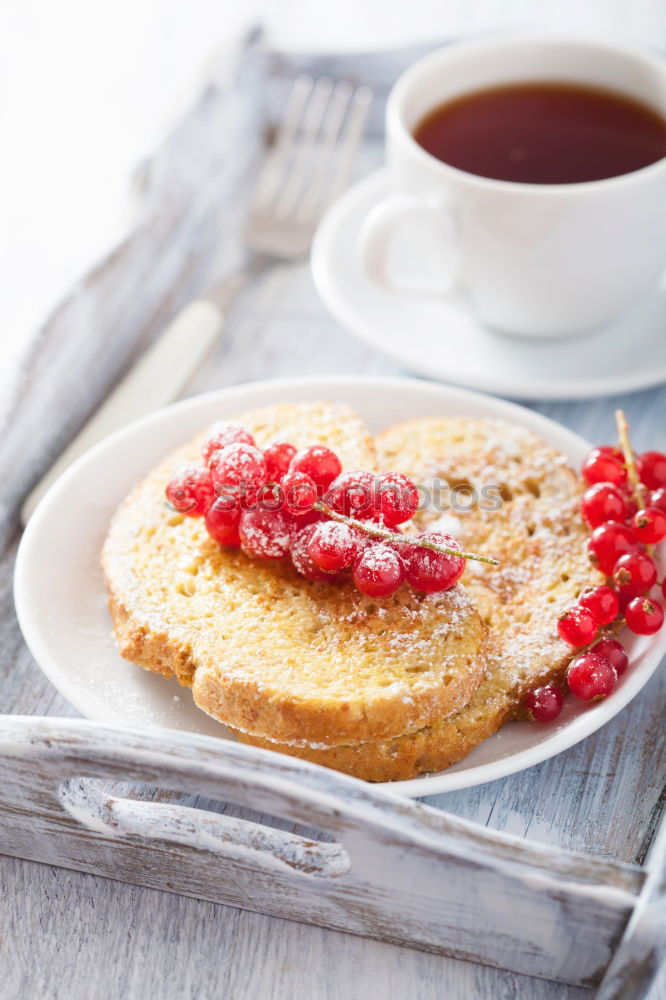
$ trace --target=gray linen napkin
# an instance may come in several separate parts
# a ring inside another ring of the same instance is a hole
[[[255,30],[232,53],[224,52],[196,103],[140,172],[139,204],[135,228],[79,281],[31,338],[17,365],[0,373],[0,475],[3,487],[0,503],[0,553],[17,529],[17,512],[24,496],[132,363],[137,354],[149,344],[181,306],[241,262],[241,229],[246,199],[259,166],[267,134],[279,116],[292,81],[300,72],[369,84],[376,95],[365,143],[371,154],[364,162],[374,165],[379,154],[385,98],[393,81],[406,66],[424,52],[422,48],[371,54],[294,56],[269,50]]]

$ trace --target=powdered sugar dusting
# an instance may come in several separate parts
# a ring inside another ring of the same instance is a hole
[[[330,520],[320,522],[318,526],[318,533],[326,544],[332,546],[343,545],[348,542],[349,534],[349,528],[342,522]]]
[[[584,587],[601,582],[586,553],[587,531],[579,515],[581,484],[563,456],[525,429],[499,421],[469,421],[450,419],[408,425],[382,440],[392,466],[408,470],[418,483],[439,483],[449,490],[462,483],[476,491],[477,503],[470,511],[426,510],[417,514],[418,527],[450,531],[462,540],[464,548],[501,559],[499,570],[469,560],[462,579],[490,628],[495,650],[489,666],[498,689],[516,692],[542,678],[557,676],[572,656],[572,650],[557,635],[557,616],[573,604]],[[496,486],[501,504],[482,504],[484,487]]]
[[[369,545],[365,551],[363,557],[363,563],[371,572],[379,574],[389,571],[394,567],[398,558],[396,552],[388,545],[379,543]]]

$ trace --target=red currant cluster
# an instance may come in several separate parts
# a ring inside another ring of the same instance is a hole
[[[209,535],[223,547],[240,547],[250,557],[275,561],[289,556],[296,570],[307,579],[336,582],[351,577],[358,591],[376,598],[391,596],[405,581],[420,592],[431,593],[451,589],[462,575],[466,558],[492,559],[465,554],[457,539],[436,530],[412,538],[401,534],[398,526],[409,520],[418,508],[419,494],[413,482],[402,474],[386,473],[377,476],[365,471],[344,471],[334,451],[318,444],[298,451],[290,443],[276,442],[261,450],[247,430],[237,424],[222,422],[213,425],[202,446],[204,465],[181,466],[167,486],[166,496],[173,509],[191,516],[203,516]]]
[[[658,584],[658,568],[649,547],[666,539],[666,455],[653,451],[634,457],[628,440],[624,415],[619,412],[618,421],[624,448],[605,446],[593,449],[583,461],[582,474],[588,486],[580,502],[583,518],[592,530],[588,543],[590,558],[607,580],[606,584],[589,589],[558,621],[558,633],[563,640],[577,648],[588,647],[570,663],[567,672],[567,685],[570,692],[583,701],[603,700],[615,689],[618,678],[627,668],[628,658],[624,647],[613,635],[626,625],[633,634],[649,636],[659,631],[664,621],[664,607],[650,594],[657,585],[666,599],[666,579]],[[550,722],[559,715],[563,699],[560,689],[549,686],[530,691],[523,704],[536,721]],[[612,626],[611,634],[603,632]]]

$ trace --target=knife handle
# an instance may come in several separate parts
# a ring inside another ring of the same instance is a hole
[[[192,301],[179,312],[152,346],[143,354],[34,488],[25,500],[21,510],[21,522],[25,524],[41,499],[55,480],[82,454],[110,434],[127,424],[175,400],[179,396],[193,374],[208,355],[220,333],[224,319],[222,310],[212,302],[203,299]]]

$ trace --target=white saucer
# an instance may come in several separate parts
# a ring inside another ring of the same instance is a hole
[[[475,319],[462,295],[445,298],[421,297],[389,292],[375,285],[359,270],[356,249],[360,227],[369,212],[389,191],[388,172],[383,168],[347,191],[329,210],[319,228],[312,249],[313,279],[328,309],[341,324],[412,371],[449,382],[519,398],[558,399],[606,395],[644,388],[666,381],[666,273],[654,291],[612,324],[581,337],[541,340],[532,340],[495,333]]]
[[[590,446],[582,438],[552,421],[523,408],[498,399],[426,381],[393,378],[321,377],[270,381],[226,389],[184,401],[127,426],[81,457],[51,488],[31,518],[21,543],[16,566],[15,600],[21,628],[34,657],[55,686],[85,717],[102,722],[159,726],[230,739],[229,731],[195,707],[189,691],[120,659],[113,637],[99,555],[112,513],[131,487],[167,454],[218,418],[228,418],[247,410],[280,402],[325,399],[347,402],[364,417],[373,433],[408,419],[439,414],[502,418],[529,428],[562,451],[576,467]],[[666,650],[666,629],[652,638],[627,637],[631,663],[612,696],[592,707],[569,697],[556,724],[512,723],[477,747],[465,759],[443,772],[389,785],[405,795],[422,796],[459,789],[500,778],[548,759],[590,735],[623,708],[647,682]]]

